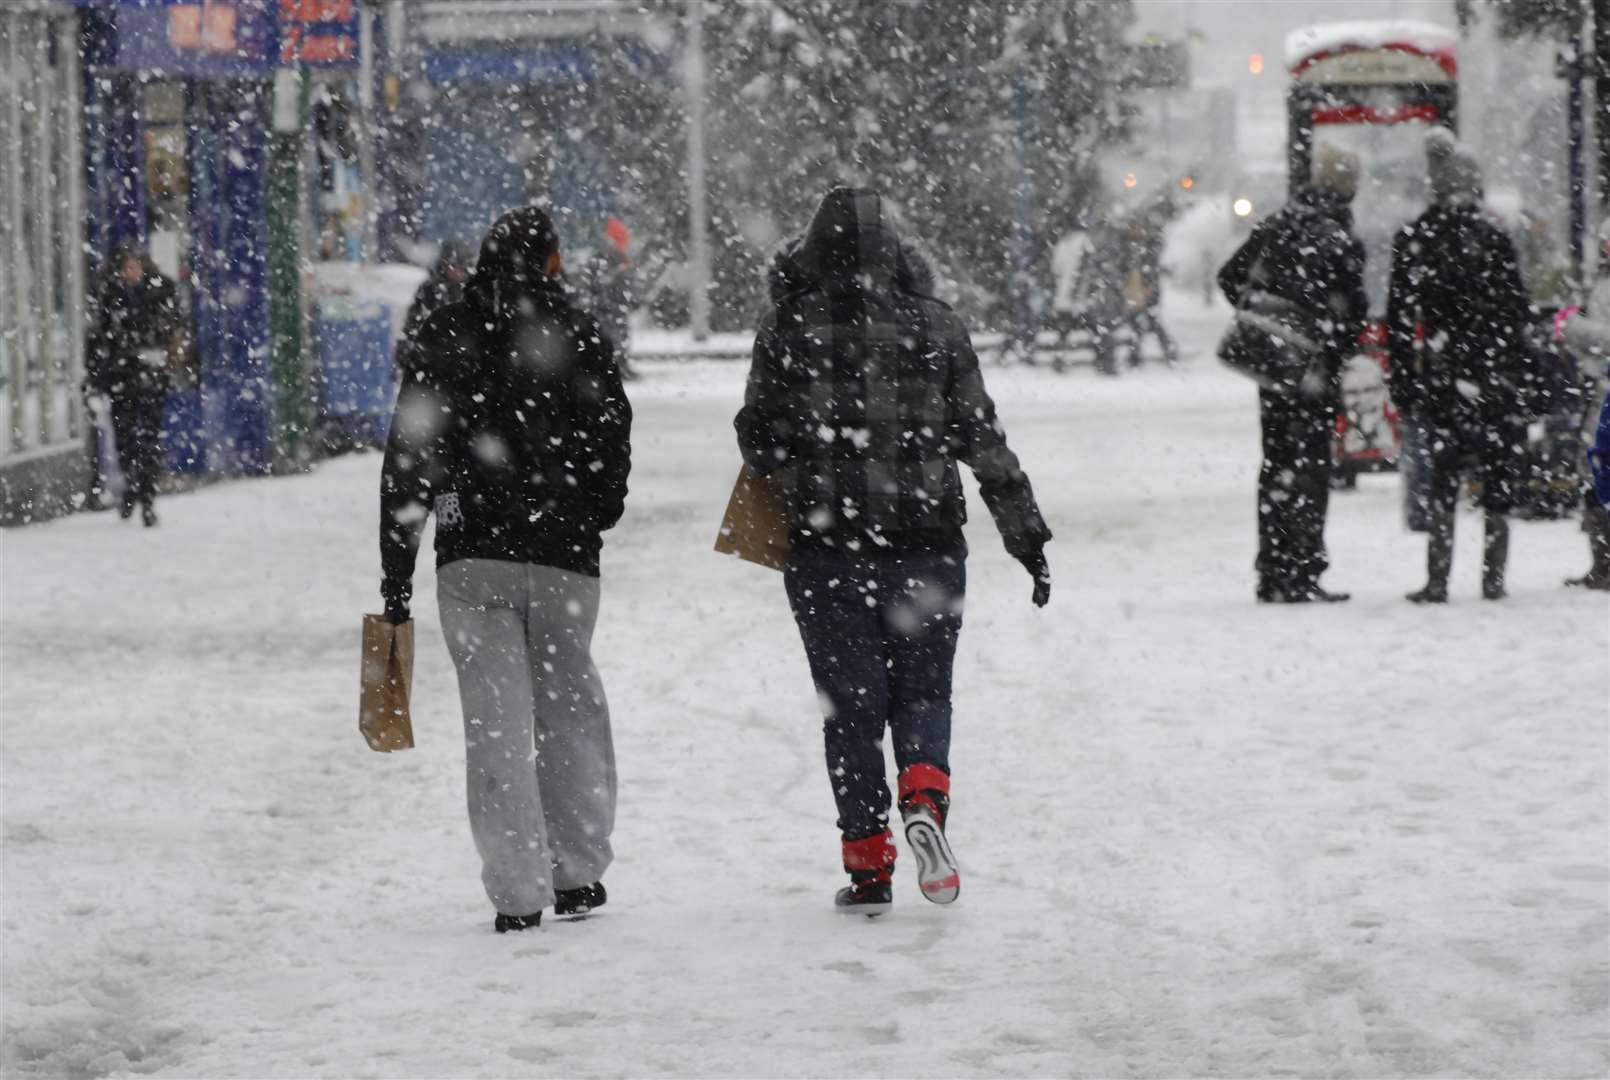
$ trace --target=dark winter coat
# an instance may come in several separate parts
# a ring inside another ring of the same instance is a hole
[[[1364,246],[1353,233],[1350,200],[1326,189],[1306,188],[1278,212],[1263,220],[1219,271],[1218,283],[1231,304],[1238,304],[1249,289],[1261,290],[1297,307],[1319,334],[1322,360],[1332,400],[1339,391],[1341,365],[1357,348],[1358,339],[1366,324],[1369,308],[1363,280]]]
[[[437,566],[469,557],[527,562],[597,577],[603,533],[620,519],[627,489],[631,413],[609,341],[591,317],[570,305],[558,283],[511,264],[510,245],[488,237],[465,300],[436,312],[418,335],[415,366],[404,376],[386,449],[381,488],[380,543],[387,603],[408,603],[420,532],[429,513],[435,512]]]
[[[114,255],[96,286],[86,336],[86,381],[93,388],[116,399],[160,395],[168,389],[167,353],[179,326],[174,285],[161,275],[147,257],[131,251]],[[121,276],[120,267],[127,257],[140,257],[145,273],[138,285],[129,286]],[[151,360],[141,359],[142,352],[147,353]]]
[[[1610,514],[1610,393],[1607,393],[1601,402],[1595,436],[1589,452],[1595,496],[1606,512]],[[1606,374],[1610,379],[1610,370]]]
[[[1398,408],[1442,427],[1497,423],[1522,410],[1517,391],[1531,361],[1525,336],[1531,317],[1528,297],[1522,285],[1516,251],[1508,236],[1485,216],[1472,199],[1463,199],[1429,208],[1395,238],[1387,314],[1392,397]]]
[[[1009,551],[1020,556],[1040,550],[1051,535],[1036,505],[1030,483],[1005,439],[964,325],[944,303],[900,288],[900,245],[875,193],[837,188],[822,201],[801,244],[789,254],[791,272],[807,283],[781,297],[758,330],[744,406],[735,420],[740,448],[748,467],[763,475],[781,471],[788,494],[796,546],[824,545],[850,551],[965,550],[960,531],[966,515],[958,462],[970,464]]]
[[[467,272],[464,280],[454,281],[449,272],[455,268],[468,272],[471,265],[468,252],[455,242],[449,241],[444,243],[429,274],[416,290],[407,312],[398,348],[397,367],[405,372],[412,364],[411,353],[418,336],[428,320],[436,311],[463,300],[467,284]]]

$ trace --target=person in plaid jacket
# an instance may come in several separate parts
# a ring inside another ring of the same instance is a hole
[[[942,904],[956,899],[960,881],[944,831],[950,792],[951,679],[965,587],[964,497],[958,464],[970,465],[1009,552],[1030,571],[1037,606],[1049,600],[1050,576],[1043,548],[1051,537],[1017,457],[1008,447],[965,327],[948,306],[915,290],[922,279],[886,217],[879,194],[838,187],[824,197],[800,243],[788,252],[787,288],[774,291],[773,308],[757,333],[744,405],[735,421],[743,459],[757,475],[779,475],[789,508],[792,548],[784,572],[786,589],[823,708],[827,764],[836,800],[844,866],[853,883],[835,898],[839,909],[878,915],[891,906],[894,857],[882,744],[885,726],[893,729],[901,815],[924,897]]]

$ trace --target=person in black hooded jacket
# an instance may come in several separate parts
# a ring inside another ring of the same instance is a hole
[[[1395,239],[1387,318],[1391,393],[1396,406],[1425,425],[1430,453],[1427,584],[1406,598],[1418,604],[1447,601],[1460,477],[1468,461],[1475,462],[1481,477],[1485,528],[1482,591],[1488,601],[1503,598],[1510,535],[1506,515],[1513,508],[1525,435],[1518,390],[1530,355],[1523,340],[1531,310],[1512,240],[1483,214],[1480,167],[1466,148],[1428,144],[1428,173],[1433,204]]]
[[[487,234],[464,301],[441,309],[426,321],[409,356],[385,453],[380,495],[381,590],[390,622],[408,620],[418,540],[427,516],[436,515],[437,596],[443,630],[457,670],[465,721],[470,819],[499,932],[535,926],[550,903],[556,914],[578,914],[604,902],[601,876],[610,862],[616,779],[608,706],[589,648],[598,610],[602,534],[619,521],[627,489],[631,412],[607,338],[589,316],[568,304],[560,282],[558,235],[545,212],[528,206],[504,214]]]
[[[154,502],[160,467],[160,430],[169,381],[167,370],[171,343],[179,328],[175,289],[138,245],[126,240],[116,247],[95,291],[86,336],[86,382],[89,389],[105,394],[110,403],[119,466],[127,481],[119,513],[127,520],[138,502],[145,526],[157,525]]]
[[[1357,188],[1359,165],[1357,156],[1323,145],[1316,148],[1310,181],[1285,207],[1262,222],[1218,273],[1219,284],[1232,305],[1239,305],[1249,292],[1267,293],[1304,314],[1319,334],[1317,362],[1298,386],[1260,388],[1259,399],[1263,455],[1258,492],[1257,598],[1260,602],[1289,603],[1348,600],[1348,594],[1322,589],[1318,580],[1329,564],[1324,542],[1335,418],[1340,399],[1340,367],[1355,349],[1368,312],[1363,280],[1364,247],[1353,233],[1351,203]]]
[[[929,275],[904,253],[877,193],[837,187],[822,200],[802,240],[779,257],[770,276],[774,307],[757,332],[744,406],[735,419],[740,451],[751,472],[780,476],[792,530],[784,583],[821,700],[826,704],[825,743],[849,885],[835,899],[840,910],[877,914],[889,908],[894,860],[883,752],[884,728],[892,728],[901,813],[925,898],[944,904],[956,898],[960,880],[943,831],[949,807],[952,668],[965,590],[964,497],[957,463],[970,464],[1009,552],[1030,571],[1036,605],[1048,601],[1051,580],[1043,548],[1051,537],[1016,455],[1009,449],[964,325],[944,303],[913,290]]]

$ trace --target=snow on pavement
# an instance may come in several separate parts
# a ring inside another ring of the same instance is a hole
[[[428,571],[419,574],[416,751],[373,755],[355,730],[359,613],[376,607],[376,454],[330,461],[308,476],[234,483],[164,500],[154,532],[100,513],[3,533],[0,659],[3,756],[3,1071],[6,1076],[1071,1075],[1577,1076],[1610,1072],[1609,620],[1605,598],[1559,587],[1587,556],[1574,522],[1518,525],[1508,602],[1478,600],[1478,520],[1461,518],[1453,604],[1422,611],[1400,597],[1422,581],[1423,539],[1400,528],[1396,481],[1372,477],[1332,502],[1330,586],[1354,591],[1351,605],[1269,609],[1252,603],[1256,396],[1203,357],[1177,373],[1148,369],[1119,380],[992,367],[987,376],[1052,525],[1053,604],[1036,612],[1026,574],[1005,556],[975,493],[969,604],[957,669],[953,840],[965,872],[961,901],[945,910],[921,902],[904,861],[893,915],[874,922],[833,913],[838,854],[814,697],[777,575],[709,552],[737,461],[731,433],[744,364],[654,365],[630,388],[638,415],[628,516],[607,542],[597,654],[614,712],[622,785],[610,905],[593,919],[494,936],[463,809],[461,721]]]

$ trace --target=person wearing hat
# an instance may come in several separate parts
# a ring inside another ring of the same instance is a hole
[[[1227,298],[1237,306],[1251,292],[1266,294],[1292,308],[1312,328],[1317,351],[1299,383],[1259,388],[1263,458],[1258,489],[1257,601],[1268,603],[1340,602],[1350,596],[1323,588],[1318,581],[1329,564],[1323,536],[1330,488],[1332,442],[1340,399],[1340,366],[1355,349],[1368,313],[1363,280],[1364,249],[1353,230],[1351,205],[1361,173],[1358,156],[1324,143],[1314,149],[1309,181],[1284,208],[1262,221],[1220,271],[1218,281]]]
[[[629,362],[630,334],[630,317],[634,299],[632,263],[630,257],[631,233],[622,218],[611,216],[606,220],[603,231],[603,243],[593,250],[583,253],[578,292],[584,305],[611,341],[617,363],[625,379],[635,378],[635,372]]]
[[[1482,596],[1490,601],[1503,598],[1509,546],[1508,512],[1513,508],[1526,432],[1514,368],[1528,357],[1521,342],[1532,313],[1512,240],[1483,213],[1481,170],[1472,152],[1442,137],[1427,142],[1427,164],[1432,205],[1395,238],[1387,314],[1390,389],[1397,408],[1423,424],[1429,458],[1427,583],[1406,597],[1414,603],[1446,603],[1452,564],[1454,527],[1461,476],[1471,462],[1478,468],[1485,521]]]
[[[497,932],[536,927],[545,907],[560,915],[582,914],[605,902],[602,875],[611,862],[617,779],[608,706],[589,648],[599,608],[601,535],[621,518],[627,486],[631,413],[608,338],[592,318],[569,303],[560,283],[561,259],[554,224],[542,209],[527,206],[504,214],[486,235],[463,301],[437,310],[419,331],[394,413],[381,478],[379,534],[386,618],[396,624],[408,621],[417,549],[425,520],[434,513],[440,621],[457,673],[465,726],[469,816]]]

